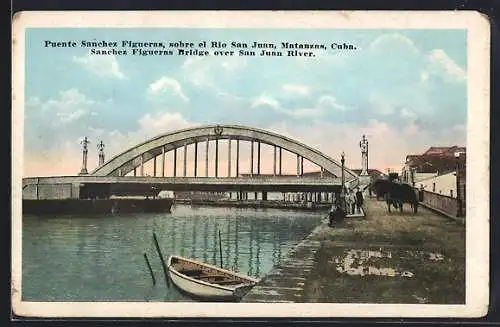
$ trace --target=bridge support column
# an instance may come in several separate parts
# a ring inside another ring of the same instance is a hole
[[[324,170],[321,166],[320,171],[320,177],[323,178],[324,174]]]
[[[119,177],[123,176],[122,169],[123,168],[119,168],[118,172],[118,176],[121,176]]]
[[[260,175],[260,166],[261,150],[261,145],[260,141],[258,141],[257,146],[257,175]]]
[[[300,177],[300,157],[297,153],[297,177]]]
[[[282,173],[282,149],[280,146],[279,151],[279,174],[281,177]]]
[[[133,176],[136,177],[137,175],[136,169],[134,166],[133,172]]]
[[[304,159],[301,155],[301,170],[300,175],[303,176],[304,170]]]
[[[198,143],[196,140],[194,143],[194,177],[197,177],[197,165],[198,157],[197,159],[198,151]]]
[[[165,146],[162,147],[161,158],[161,176],[164,177],[165,175]]]
[[[262,192],[262,199],[263,201],[267,201],[267,192]]]
[[[153,159],[153,177],[156,177],[157,163],[156,157],[157,159],[156,155]]]
[[[215,142],[215,177],[218,177],[218,139],[216,139]]]
[[[274,146],[273,149],[273,177],[277,176],[276,175],[276,156],[277,152],[276,150],[276,146]]]
[[[141,155],[140,160],[140,176],[144,176],[144,155]]]
[[[237,139],[236,142],[236,177],[239,177],[239,139]]]
[[[229,138],[228,141],[228,171],[227,176],[230,177],[231,177],[231,138]]]
[[[177,148],[175,148],[174,151],[173,168],[173,177],[176,177],[177,159]]]
[[[253,165],[254,149],[254,141],[251,141],[251,147],[250,164],[250,175],[252,178],[253,174]]]
[[[258,192],[254,192],[254,199],[257,200],[258,198]]]
[[[207,136],[206,143],[205,160],[205,177],[206,177],[210,176],[208,174],[209,156],[209,139]]]
[[[184,147],[183,160],[183,177],[186,177],[187,175],[187,143],[184,143]]]

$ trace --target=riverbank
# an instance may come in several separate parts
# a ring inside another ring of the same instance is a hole
[[[221,199],[212,200],[206,199],[176,199],[174,203],[196,206],[230,207],[239,208],[266,208],[295,210],[316,211],[321,211],[319,210],[327,211],[331,208],[331,204],[329,203],[298,202],[289,202],[266,200],[267,201],[257,200],[249,200],[241,201],[237,200]]]
[[[161,213],[170,212],[174,200],[169,198],[159,199],[131,198],[92,199],[73,199],[54,199],[32,200],[24,199],[22,203],[22,210],[23,214],[43,215],[52,214],[107,214],[130,213]]]
[[[388,213],[385,202],[368,198],[364,205],[366,217],[362,218],[351,218],[333,228],[328,226],[326,219],[303,241],[297,245],[296,249],[253,290],[244,298],[245,302],[266,302],[263,300],[278,302],[374,303],[418,303],[441,304],[463,304],[465,300],[465,227],[425,208],[419,208],[419,213],[415,215],[407,208],[403,214],[396,212]],[[295,271],[305,271],[298,279],[284,278],[294,275]],[[294,270],[289,267],[292,262]]]

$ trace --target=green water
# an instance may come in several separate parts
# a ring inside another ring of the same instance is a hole
[[[22,269],[22,298],[26,301],[188,301],[174,286],[167,287],[160,260],[153,242],[153,231],[157,235],[164,257],[174,254],[192,258],[220,266],[219,229],[221,234],[223,267],[255,277],[262,277],[280,262],[293,245],[305,237],[320,221],[322,213],[297,212],[272,209],[248,209],[201,207],[197,208],[183,205],[175,205],[170,214],[140,214],[89,216],[78,216],[62,215],[57,217],[23,216]],[[147,253],[157,281],[154,286],[142,253]]]

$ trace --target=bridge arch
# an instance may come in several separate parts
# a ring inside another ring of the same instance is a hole
[[[89,175],[100,176],[123,176],[142,164],[161,154],[196,142],[202,142],[225,139],[249,141],[256,141],[281,148],[287,151],[298,155],[321,167],[325,170],[338,177],[341,177],[341,164],[337,161],[321,152],[293,139],[266,130],[237,125],[205,125],[175,131],[152,138],[144,142],[130,148],[112,158],[99,167],[93,170]],[[357,175],[351,170],[344,168],[346,181],[356,179]]]

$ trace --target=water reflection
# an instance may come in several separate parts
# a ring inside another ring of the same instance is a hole
[[[178,301],[186,299],[174,288],[166,288],[160,260],[154,246],[152,234],[156,233],[164,256],[175,254],[189,257],[220,266],[219,229],[221,237],[223,263],[224,267],[255,277],[261,277],[281,261],[282,256],[296,243],[304,238],[321,219],[321,214],[275,210],[211,208],[192,208],[188,206],[175,206],[171,214],[137,214],[93,217],[70,216],[50,217],[24,216],[23,221],[23,275],[22,294],[24,300],[43,301]],[[153,288],[150,274],[144,260],[143,253],[147,253],[158,284]]]

